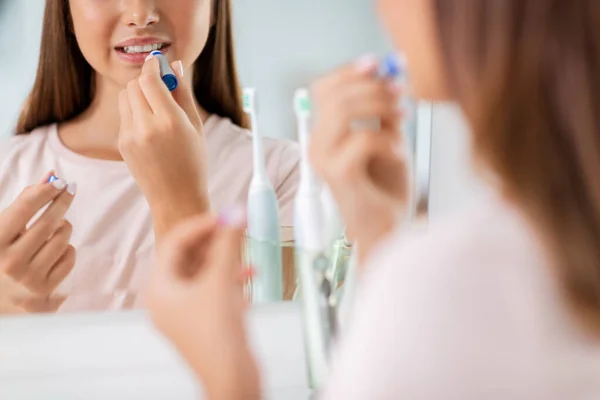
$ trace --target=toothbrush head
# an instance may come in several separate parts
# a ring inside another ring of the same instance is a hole
[[[379,67],[378,76],[382,78],[392,78],[390,79],[402,78],[406,73],[406,62],[404,57],[400,54],[390,53],[383,59]]]
[[[252,113],[255,109],[255,100],[256,90],[253,88],[245,88],[243,91],[243,111],[246,113]]]
[[[60,179],[55,175],[53,174],[52,176],[51,174],[47,180],[47,183],[54,183],[52,182],[56,181]]]
[[[311,103],[309,93],[307,89],[302,88],[296,90],[294,97],[294,108],[296,113],[298,117],[302,117],[307,118],[310,116],[311,110]]]

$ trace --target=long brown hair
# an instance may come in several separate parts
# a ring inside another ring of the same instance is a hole
[[[37,74],[33,88],[21,112],[16,129],[16,134],[25,134],[40,126],[67,121],[84,112],[91,104],[94,94],[94,71],[85,59],[78,46],[73,30],[68,0],[47,0],[43,23],[41,46]],[[233,123],[243,127],[248,127],[242,104],[241,91],[236,69],[230,0],[214,0],[214,5],[212,18],[214,22],[210,30],[206,45],[194,65],[194,74],[193,91],[198,101],[206,111],[231,119]]]
[[[435,0],[436,17],[451,90],[462,107],[474,130],[474,150],[478,162],[492,169],[500,178],[507,195],[525,212],[541,235],[551,255],[570,306],[595,333],[600,333],[600,2],[596,0]]]

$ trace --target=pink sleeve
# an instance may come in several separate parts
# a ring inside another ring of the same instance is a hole
[[[298,144],[290,141],[286,143],[280,153],[277,175],[276,193],[279,201],[280,215],[280,222],[282,226],[293,226],[294,200],[299,184],[299,174],[300,152]]]

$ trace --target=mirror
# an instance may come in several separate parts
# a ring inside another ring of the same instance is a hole
[[[121,26],[109,35],[113,51],[105,61],[93,47],[104,39],[93,36],[103,28],[104,19],[114,18],[117,8],[90,0],[71,0],[75,31],[84,36],[85,55],[95,57],[92,64],[101,66],[107,93],[100,102],[108,111],[91,110],[85,103],[80,114],[74,106],[65,113],[73,114],[60,123],[28,102],[28,118],[22,126],[37,128],[32,132],[13,138],[18,116],[34,83],[40,54],[44,0],[30,0],[21,2],[0,2],[0,48],[10,48],[11,57],[3,57],[0,63],[3,93],[0,110],[0,131],[4,137],[0,145],[0,210],[7,210],[26,186],[37,183],[51,170],[68,183],[77,182],[77,193],[65,217],[73,226],[71,241],[76,251],[75,267],[57,285],[50,296],[41,288],[39,297],[29,298],[34,289],[23,286],[24,278],[0,274],[0,314],[27,313],[52,313],[121,310],[143,307],[138,292],[154,256],[154,235],[150,206],[126,165],[118,159],[116,144],[119,120],[115,115],[116,91],[110,86],[127,76],[137,59],[132,53],[147,51],[138,43],[127,44],[122,41],[131,37],[131,32]],[[255,127],[262,134],[267,173],[279,199],[281,248],[277,257],[282,257],[281,290],[285,300],[292,300],[296,291],[294,264],[293,201],[299,178],[298,166],[299,158],[297,121],[293,104],[295,89],[307,87],[317,77],[364,54],[386,55],[391,48],[379,26],[370,1],[359,1],[349,7],[346,1],[283,2],[273,0],[231,1],[236,61],[241,87],[254,89]],[[252,138],[250,132],[240,129],[227,110],[213,106],[213,112],[199,100],[209,115],[203,128],[207,143],[208,185],[212,209],[216,211],[233,205],[247,202],[252,178]],[[413,215],[426,215],[428,201],[431,105],[418,103],[406,125],[405,135],[414,163],[416,197],[412,202]],[[171,18],[181,18],[180,24],[210,24],[210,11],[206,2],[186,2],[192,9],[185,13],[172,12]],[[45,275],[47,279],[64,260],[65,249],[46,255]],[[178,30],[161,24],[158,17],[147,31],[173,41]],[[67,76],[48,78],[44,96],[57,96],[56,90],[65,91]],[[15,233],[14,241],[30,232],[35,224],[30,222],[25,229]],[[216,2],[214,12],[222,16],[226,2]],[[32,253],[30,261],[52,240],[53,235]],[[161,48],[168,57],[168,43],[165,39]],[[13,41],[18,35],[24,43],[15,47]],[[345,261],[351,249],[348,245],[342,253]],[[189,54],[193,50],[177,48],[180,53]],[[50,58],[50,46],[45,48],[46,60]],[[216,25],[222,24],[228,18],[217,18]],[[196,45],[199,38],[186,38]],[[193,72],[187,67],[186,76]]]

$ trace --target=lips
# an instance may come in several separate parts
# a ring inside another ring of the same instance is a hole
[[[163,39],[154,37],[145,37],[143,38],[133,38],[119,43],[114,49],[120,59],[128,63],[135,64],[143,64],[148,56],[152,51],[159,50],[164,54],[167,53],[171,45],[171,43]]]

